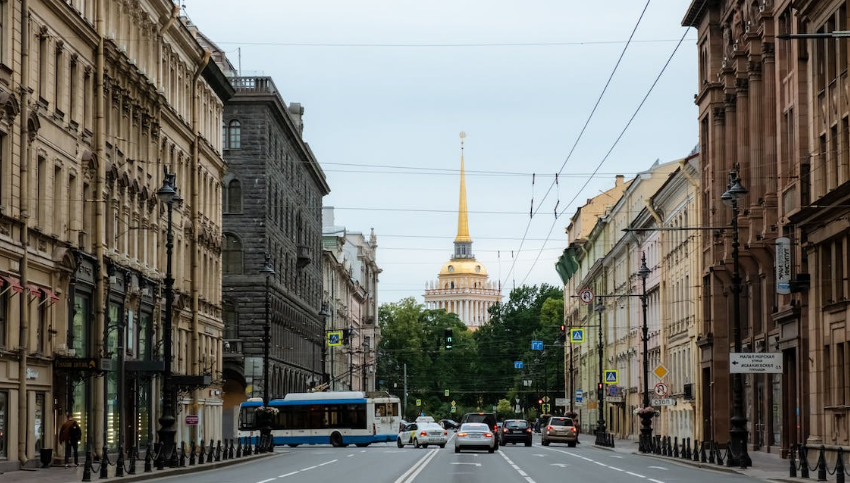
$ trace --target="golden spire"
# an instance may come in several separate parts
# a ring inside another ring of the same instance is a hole
[[[463,155],[465,132],[460,132],[461,144],[461,159],[460,182],[459,210],[458,217],[458,230],[455,242],[471,242],[471,239],[469,235],[468,222],[467,204],[465,182],[464,159]]]

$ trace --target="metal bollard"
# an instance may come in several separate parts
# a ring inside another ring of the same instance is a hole
[[[843,461],[843,450],[840,446],[837,451],[837,457],[835,471],[836,479],[836,483],[845,483],[845,469]]]
[[[238,436],[237,441],[236,458],[241,458],[242,456],[242,438]]]
[[[214,440],[211,439],[209,449],[207,455],[207,461],[205,462],[209,463],[213,462],[214,450]]]
[[[144,472],[149,473],[153,471],[153,456],[152,458],[153,451],[151,442],[150,441],[146,450],[146,454],[144,462]]]
[[[216,448],[214,461],[218,462],[221,461],[221,453],[222,449],[221,444],[221,440],[219,440],[218,439]]]
[[[205,461],[205,445],[202,440],[200,443],[199,453],[198,464],[203,464]]]
[[[124,477],[124,458],[123,443],[119,444],[117,459],[116,464],[115,477]]]
[[[225,437],[222,452],[222,461],[226,461],[228,458],[228,441]]]
[[[233,459],[234,457],[234,440],[232,437],[230,440],[229,455],[229,459]]]
[[[102,448],[101,459],[100,472],[100,476],[99,474],[100,479],[108,479],[108,468],[109,464],[108,457],[108,451],[105,443]]]
[[[796,478],[797,474],[795,459],[795,454],[796,448],[792,447],[789,452],[789,456],[790,466],[789,476],[792,478]]]
[[[190,444],[189,466],[194,466],[196,463],[196,449],[197,449],[195,441],[193,440]]]
[[[708,462],[712,464],[716,463],[715,462],[715,458],[714,447],[715,442],[712,439],[709,443],[709,458]]]
[[[825,446],[821,445],[817,464],[818,468],[818,481],[825,481],[827,472],[826,466],[825,455]]]
[[[678,437],[675,437],[673,441],[673,452],[672,456],[676,458],[680,456],[679,452],[679,448]]]
[[[154,451],[157,456],[155,461],[157,470],[163,470],[165,466],[165,456],[160,454],[163,450],[161,441],[154,444],[155,451]]]
[[[85,482],[91,482],[92,463],[92,459],[91,444],[87,440],[86,446],[84,466],[82,481]]]
[[[128,475],[136,475],[136,466],[138,451],[137,447],[135,444],[130,448],[129,461],[129,466]]]
[[[180,447],[179,466],[180,467],[185,467],[186,465],[186,456],[185,445],[185,441],[181,441]]]
[[[706,463],[707,459],[705,450],[706,442],[702,441],[700,448],[700,460],[702,463]]]
[[[800,447],[800,452],[799,456],[801,467],[801,478],[809,479],[809,469],[807,459],[807,448],[804,442]]]
[[[684,457],[687,459],[691,459],[692,455],[691,450],[691,440],[689,436],[687,439],[686,449]]]

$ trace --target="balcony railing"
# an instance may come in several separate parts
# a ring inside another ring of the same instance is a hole
[[[230,78],[230,81],[235,90],[240,93],[263,94],[277,94],[278,92],[272,78],[263,76],[264,77],[236,77]]]

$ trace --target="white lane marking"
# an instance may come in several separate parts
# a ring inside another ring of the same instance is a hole
[[[612,455],[609,457],[614,458],[622,459],[624,457],[622,456],[616,455]]]
[[[545,457],[545,455],[543,454],[536,454],[533,456],[541,457]]]
[[[506,456],[504,451],[499,451],[499,453],[507,463],[516,469],[521,476],[523,476],[528,483],[537,483],[530,477],[526,475],[528,474],[524,472],[507,456]],[[539,455],[542,456],[544,455]]]
[[[458,462],[453,462],[450,464],[457,465],[473,465],[479,467],[482,465],[479,463]]]
[[[414,465],[398,478],[396,479],[394,483],[407,483],[412,482],[422,469],[434,458],[438,451],[437,449],[430,450],[418,461]]]
[[[605,464],[597,461],[594,461],[592,462],[599,466],[607,467],[609,466]]]
[[[352,454],[350,454],[346,456],[349,458],[350,458],[356,455]]]
[[[285,478],[299,473],[301,471],[294,471],[286,474],[280,475],[279,474],[278,478]]]
[[[655,466],[648,466],[648,468],[664,470],[665,471],[669,470],[665,467]]]
[[[647,479],[650,481],[654,483],[664,483],[664,482],[659,480],[653,479]]]
[[[302,471],[307,471],[317,468],[317,466],[310,466],[312,467],[308,467],[301,470]]]
[[[609,466],[609,468],[619,472],[624,472],[625,470],[615,467],[611,466]]]
[[[569,466],[568,464],[560,463],[557,463],[553,464],[550,465],[554,466],[558,466],[562,468]]]
[[[634,472],[626,471],[626,475],[627,474],[637,477],[642,478],[646,478],[646,476],[635,473]]]
[[[337,462],[337,460],[336,459],[317,465],[319,467],[323,466]]]

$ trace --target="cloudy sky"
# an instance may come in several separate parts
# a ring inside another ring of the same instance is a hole
[[[611,186],[617,173],[629,179],[655,162],[683,158],[698,144],[698,128],[693,97],[697,87],[695,32],[679,26],[689,4],[688,0],[616,0],[609,2],[579,2],[559,0],[240,0],[181,0],[186,14],[240,66],[242,75],[271,75],[287,103],[300,102],[305,108],[305,135],[327,176],[332,191],[323,204],[335,207],[337,225],[367,234],[373,227],[379,239],[380,302],[394,302],[411,295],[421,301],[426,281],[434,279],[441,265],[450,257],[457,224],[460,150],[458,133],[465,130],[468,203],[473,252],[505,290],[524,284],[561,284],[552,265],[568,241],[563,231],[578,206]],[[603,96],[603,90],[625,48],[625,52]],[[660,74],[657,84],[641,107],[641,103]],[[637,24],[632,43],[625,44]],[[617,141],[632,116],[634,120]]]

